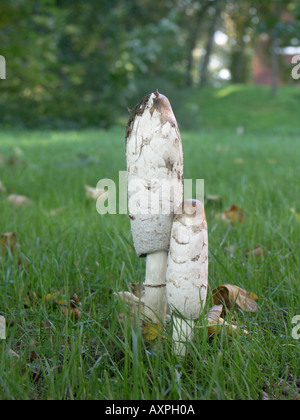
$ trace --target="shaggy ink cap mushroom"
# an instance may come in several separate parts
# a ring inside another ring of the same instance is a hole
[[[133,109],[126,130],[126,146],[128,197],[128,206],[133,240],[136,252],[139,257],[146,257],[145,304],[145,313],[152,321],[157,322],[159,317],[164,323],[166,308],[165,283],[166,268],[174,211],[182,203],[183,191],[183,156],[181,139],[176,119],[169,101],[164,95],[156,92],[148,95]]]
[[[182,208],[182,213],[175,215],[171,233],[170,248],[168,256],[166,276],[166,283],[167,300],[173,319],[173,334],[175,350],[177,354],[184,356],[186,349],[186,341],[192,338],[194,322],[198,318],[206,302],[208,282],[208,237],[206,217],[203,204],[197,200],[184,200]]]

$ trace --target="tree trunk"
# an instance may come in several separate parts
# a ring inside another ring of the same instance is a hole
[[[274,5],[273,14],[272,12],[273,16],[275,22],[272,29],[270,33],[271,43],[271,60],[272,76],[272,80],[271,93],[274,97],[276,94],[278,89],[279,75],[279,59],[277,51],[278,45],[278,31],[276,25],[276,24],[279,20],[280,16],[280,5],[281,4],[277,3]]]
[[[214,36],[218,25],[221,12],[220,2],[217,2],[215,11],[209,32],[206,48],[206,52],[202,65],[200,75],[200,87],[205,87],[203,86],[207,85],[209,71],[208,73],[208,67],[213,49],[214,43]]]
[[[189,25],[190,30],[187,44],[188,46],[187,64],[186,79],[186,84],[189,88],[193,83],[192,73],[193,67],[193,52],[196,47],[199,35],[201,22],[202,22],[205,16],[207,11],[211,5],[211,1],[207,1],[201,8],[197,13],[195,17],[194,24]]]
[[[278,69],[279,69],[278,57],[277,50],[278,43],[277,36],[277,32],[275,28],[271,31],[271,57],[272,77],[272,81],[271,92],[273,96],[275,96],[277,92],[278,88],[278,83],[279,73]]]

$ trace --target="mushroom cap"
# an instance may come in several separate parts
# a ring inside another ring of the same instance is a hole
[[[171,235],[166,276],[166,288],[168,304],[172,313],[176,309],[185,319],[197,319],[206,301],[208,281],[208,238],[206,217],[203,204],[197,200],[185,200],[182,207],[182,212],[175,215]]]
[[[126,128],[126,147],[128,194],[128,207],[132,233],[135,249],[138,256],[144,256],[150,253],[163,250],[168,251],[174,211],[182,202],[183,190],[183,156],[181,139],[177,123],[169,101],[164,95],[155,92],[146,96],[133,110]]]

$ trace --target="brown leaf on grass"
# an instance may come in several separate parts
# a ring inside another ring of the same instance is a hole
[[[240,208],[236,205],[234,204],[222,213],[221,218],[224,221],[230,222],[231,223],[238,222],[242,223],[246,221],[244,210]]]
[[[29,372],[29,376],[30,378],[33,382],[37,382],[40,380],[42,373],[31,366],[31,363],[35,361],[34,357],[31,361],[32,354],[31,353],[28,361],[23,360],[20,356],[20,355],[11,349],[9,349],[9,355],[11,356],[11,360],[8,362],[9,366],[13,367],[12,364],[19,366],[21,376],[22,375],[23,375],[27,372]]]
[[[162,324],[158,324],[145,322],[143,324],[143,336],[145,340],[151,341],[155,341],[159,335],[161,336],[163,330],[163,326]]]
[[[78,321],[81,315],[80,309],[81,307],[81,302],[80,302],[78,297],[77,294],[73,294],[70,298],[68,303],[62,305],[60,304],[61,309],[62,311],[65,315],[69,315],[72,320],[76,322]]]
[[[228,247],[225,247],[224,250],[229,253],[231,258],[235,257],[234,256],[235,251],[235,247],[236,246],[232,245]]]
[[[40,305],[39,304],[39,300],[35,292],[33,291],[29,292],[24,298],[24,307],[27,308],[28,308],[33,305],[36,306]]]
[[[1,180],[0,181],[0,192],[5,192],[6,190],[6,189]]]
[[[144,311],[144,297],[140,298],[132,293],[125,291],[121,291],[123,292],[114,293],[114,295],[121,299],[125,304],[130,313],[132,314],[141,312],[143,315]]]
[[[142,319],[144,312],[144,297],[139,297],[131,292],[125,291],[119,292],[113,294],[118,297],[125,304],[126,312],[119,313],[118,315],[120,322],[124,324],[127,316],[130,316],[130,321],[131,325],[135,325],[137,321],[142,326]]]
[[[7,162],[9,166],[21,166],[26,167],[27,165],[27,163],[26,162],[21,160],[18,156],[14,155],[10,155]]]
[[[234,159],[234,163],[236,164],[240,164],[240,165],[245,163],[245,160],[243,158],[239,157],[238,157]]]
[[[22,195],[12,194],[8,196],[7,201],[12,204],[13,204],[15,208],[20,208],[20,207],[25,205],[30,206],[33,204],[32,200],[27,197]]]
[[[295,219],[298,221],[300,221],[300,213],[297,212],[295,208],[290,208],[291,213],[294,214]]]
[[[61,297],[60,296],[60,292],[56,292],[58,293],[49,293],[46,295],[44,297],[45,302],[48,303],[55,305],[66,305],[65,299]]]
[[[71,319],[77,322],[81,315],[80,307],[81,309],[81,303],[79,299],[77,294],[73,294],[68,301],[62,296],[61,296],[59,291],[56,293],[50,293],[44,296],[44,300],[46,303],[50,303],[51,305],[58,306],[64,315],[69,315]]]
[[[143,283],[130,283],[129,285],[132,292],[135,296],[139,298],[143,298],[145,294],[145,287]]]
[[[18,243],[17,236],[14,232],[9,232],[1,234],[0,244],[1,242],[1,254],[3,255],[7,255],[9,249],[12,255],[19,251],[20,247],[20,244]]]
[[[56,215],[61,213],[67,210],[69,208],[65,206],[63,207],[52,209],[49,211],[49,216],[56,216]]]
[[[221,285],[212,291],[212,293],[215,305],[224,305],[225,309],[229,309],[232,307],[238,307],[245,311],[250,312],[258,312],[258,307],[256,301],[259,298],[255,294],[247,291],[235,285],[225,284],[226,285]]]
[[[220,317],[222,313],[223,309],[223,305],[221,304],[219,305],[215,305],[209,309],[209,310],[207,318],[209,322],[213,322],[217,321]]]
[[[85,185],[84,187],[86,191],[86,197],[89,198],[94,199],[92,200],[96,200],[103,194],[107,192],[103,189],[100,189],[94,188],[88,185]]]
[[[18,361],[20,360],[20,356],[15,352],[11,349],[9,349],[9,355],[11,356]]]
[[[127,313],[125,312],[119,313],[118,316],[121,323],[125,324],[126,320],[130,315],[130,322],[132,326],[133,326],[138,324],[142,329],[142,333],[145,340],[151,341],[155,341],[159,335],[161,336],[163,328],[163,324],[157,324],[150,322],[145,318],[144,313],[144,285],[139,283],[140,284],[130,284],[131,289],[135,291],[135,294],[131,292],[124,291],[113,294],[121,299],[125,304]]]
[[[216,195],[207,195],[205,198],[205,203],[214,207],[222,207],[223,201],[221,197]]]
[[[263,258],[262,257],[269,255],[268,254],[261,245],[256,247],[252,249],[248,250],[245,251],[245,255],[247,258],[251,256],[259,257]]]
[[[207,329],[209,336],[218,335],[223,331],[227,333],[231,336],[235,334],[248,336],[248,331],[240,329],[235,324],[230,324],[222,318],[221,319],[221,314],[223,310],[223,305],[215,305],[208,311],[207,322]]]

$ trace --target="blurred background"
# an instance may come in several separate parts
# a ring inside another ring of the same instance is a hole
[[[291,76],[291,58],[300,52],[300,2],[296,0],[267,1],[233,0],[91,0],[87,1],[71,0],[0,0],[0,55],[5,56],[7,68],[7,79],[0,82],[0,126],[6,128],[18,126],[33,128],[77,128],[91,126],[106,128],[119,122],[122,117],[128,116],[127,107],[131,108],[147,93],[157,89],[170,98],[181,125],[185,128],[192,128],[197,123],[201,123],[201,109],[197,108],[197,97],[206,98],[208,88],[237,87],[253,85],[268,86],[269,95],[276,95],[282,85],[300,85]]]

